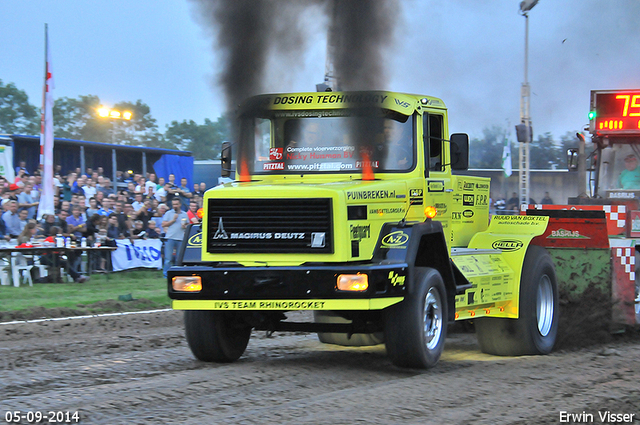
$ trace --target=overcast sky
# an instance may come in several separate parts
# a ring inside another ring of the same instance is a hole
[[[0,79],[26,91],[32,104],[41,107],[44,60],[44,23],[49,24],[56,98],[95,94],[108,106],[118,102],[141,100],[148,104],[162,132],[170,121],[217,119],[225,105],[222,89],[215,83],[221,56],[215,52],[212,35],[194,18],[200,8],[188,0],[138,0],[101,2],[81,0],[0,0]],[[442,97],[450,112],[450,132],[468,132],[473,137],[481,136],[483,127],[497,125],[514,127],[520,116],[520,89],[524,76],[524,18],[518,13],[519,0],[403,0],[402,20],[396,28],[395,47],[386,55],[389,78],[387,89]],[[529,80],[532,92],[531,113],[535,135],[549,131],[556,136],[580,129],[588,122],[589,94],[591,89],[640,88],[640,0],[542,0],[530,13],[529,54]],[[323,81],[326,49],[325,19],[314,11],[304,16],[308,35],[305,53],[299,59],[299,68],[273,69],[268,91],[315,91],[315,84]],[[271,57],[272,64],[277,65],[278,57]]]

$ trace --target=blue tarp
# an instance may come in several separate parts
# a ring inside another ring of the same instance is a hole
[[[193,157],[167,154],[163,154],[158,161],[153,164],[154,170],[158,178],[161,177],[165,178],[165,181],[168,181],[169,174],[174,174],[176,177],[176,184],[180,184],[180,178],[188,178],[187,189],[192,190],[193,186],[193,172],[194,166],[193,161]]]

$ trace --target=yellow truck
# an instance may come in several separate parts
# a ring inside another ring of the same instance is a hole
[[[239,107],[237,148],[223,148],[223,167],[230,172],[231,152],[237,150],[235,180],[205,192],[203,223],[188,230],[177,264],[168,271],[168,290],[173,309],[184,310],[186,337],[194,356],[203,361],[233,362],[244,353],[252,330],[317,332],[321,342],[344,345],[384,344],[392,363],[402,367],[429,368],[437,364],[443,349],[449,323],[473,318],[481,350],[496,355],[545,354],[552,350],[558,329],[558,292],[554,264],[544,247],[530,243],[547,229],[548,216],[489,216],[490,179],[454,174],[468,167],[468,135],[448,133],[447,110],[442,100],[433,97],[382,91],[363,92],[329,92],[261,95],[248,99]],[[288,311],[313,310],[313,320],[298,322],[286,319]]]

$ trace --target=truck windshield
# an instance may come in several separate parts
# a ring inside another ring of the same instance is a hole
[[[264,118],[247,118],[243,120],[241,149],[245,150],[254,174],[305,174],[312,173],[361,172],[363,168],[370,167],[375,172],[403,172],[415,167],[414,118],[396,114],[392,115],[381,113],[353,116],[342,116],[348,112],[341,110],[329,111],[274,111],[272,117]]]
[[[616,144],[602,149],[599,174],[599,195],[609,198],[631,197],[632,196],[624,192],[635,191],[640,191],[640,151],[633,149],[633,145],[627,144]]]

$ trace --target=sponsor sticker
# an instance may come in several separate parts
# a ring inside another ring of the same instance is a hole
[[[202,244],[202,232],[200,232],[195,234],[188,239],[188,246],[201,246]]]
[[[410,203],[413,205],[422,205],[423,203],[423,190],[421,189],[410,189]]]
[[[387,199],[396,197],[396,193],[395,190],[369,190],[367,191],[347,191],[346,193],[348,201],[357,200]]]
[[[516,240],[500,240],[493,242],[492,249],[499,249],[503,251],[510,252],[520,250],[523,246],[523,242]]]
[[[631,199],[635,198],[635,193],[631,192],[613,192],[609,193],[609,198],[627,199]]]
[[[401,207],[397,207],[399,208],[373,208],[369,210],[369,213],[372,214],[384,215],[385,214],[403,214],[405,211],[405,209]]]
[[[559,229],[557,230],[552,230],[550,235],[546,237],[549,239],[591,239],[589,236],[580,235],[579,231],[575,231],[563,229]]]
[[[464,194],[463,197],[463,206],[474,206],[474,195],[472,194]]]
[[[283,148],[270,148],[269,151],[269,159],[273,161],[276,160],[282,160],[283,158]]]
[[[388,275],[388,278],[390,282],[393,286],[403,286],[405,282],[406,276],[402,276],[397,273],[394,271],[390,271]]]
[[[382,242],[382,248],[397,248],[405,246],[409,240],[409,236],[405,232],[401,231],[397,231],[390,233],[383,237]]]
[[[263,166],[263,170],[284,170],[284,162],[274,162],[270,163],[264,163]]]
[[[351,224],[350,227],[351,240],[355,240],[359,241],[363,239],[369,239],[371,234],[370,229],[370,225],[355,225]]]
[[[444,192],[445,188],[444,181],[430,181],[429,180],[427,190],[428,188],[428,192]]]
[[[438,212],[438,215],[442,215],[446,213],[448,208],[447,207],[447,203],[435,203],[435,207]]]

